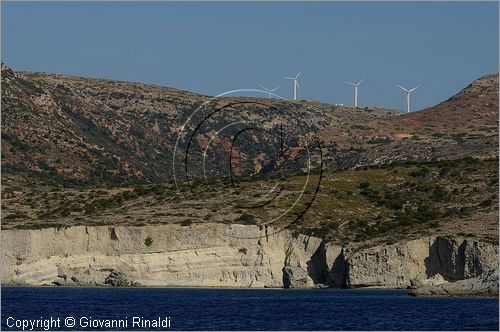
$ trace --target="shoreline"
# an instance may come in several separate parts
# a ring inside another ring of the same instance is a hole
[[[87,285],[76,286],[64,285],[59,286],[55,285],[17,285],[9,284],[7,285],[1,285],[1,288],[52,288],[57,289],[61,288],[66,289],[144,289],[174,289],[197,290],[234,290],[279,291],[314,291],[318,290],[347,292],[366,291],[406,292],[408,296],[416,298],[490,298],[499,298],[499,295],[476,294],[453,294],[445,295],[436,294],[416,295],[411,292],[416,289],[399,288],[371,287],[342,288],[322,287],[300,288],[268,287],[225,287],[187,286],[122,286],[118,287],[102,285],[102,286],[97,285],[93,286]]]
[[[402,290],[409,291],[425,287],[452,284],[456,281],[471,279],[498,268],[498,245],[461,237],[429,237],[366,248],[334,245],[315,237],[285,231],[268,238],[260,238],[264,231],[253,225],[227,225],[214,223],[186,227],[170,225],[136,227],[120,226],[79,226],[62,229],[18,230],[2,231],[2,287],[100,287],[241,289],[323,289]],[[478,289],[467,285],[459,291],[473,294]],[[150,239],[152,243],[145,243],[145,239]]]
[[[1,288],[20,289],[34,288],[39,289],[45,288],[64,289],[113,289],[117,290],[122,289],[153,289],[176,290],[219,290],[223,291],[227,290],[260,291],[289,291],[293,292],[316,291],[343,292],[359,292],[368,291],[366,292],[377,291],[398,292],[403,293],[410,298],[419,298],[423,299],[428,298],[471,298],[498,299],[500,295],[470,294],[461,294],[441,295],[437,294],[433,295],[416,295],[412,294],[411,290],[398,288],[365,287],[351,288],[322,288],[318,287],[310,288],[273,288],[225,287],[180,287],[170,286],[166,287],[160,286],[149,286],[145,287],[137,286],[111,287],[113,286],[75,286],[27,285],[2,285]]]

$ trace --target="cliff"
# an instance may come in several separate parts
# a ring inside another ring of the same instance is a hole
[[[264,232],[256,226],[228,226],[220,224],[209,224],[195,227],[172,226],[124,227],[73,227],[59,230],[55,229],[2,231],[3,253],[3,283],[35,285],[69,282],[86,285],[102,285],[112,271],[121,271],[133,282],[141,285],[156,286],[245,287],[283,287],[283,264],[307,268],[309,262],[321,243],[320,239],[283,232],[266,240]]]
[[[444,237],[438,236],[418,239],[388,246],[379,246],[351,253],[347,258],[346,285],[350,287],[377,286],[396,288],[404,288],[413,286],[425,281],[430,278],[439,274],[447,281],[453,281],[475,277],[498,266],[498,245],[478,241],[471,239],[456,237]]]
[[[413,296],[433,296],[437,295],[444,296],[462,296],[466,295],[485,296],[497,296],[498,298],[499,292],[498,269],[486,272],[477,277],[471,278],[450,283],[443,283],[436,285],[427,285],[412,291],[409,294]]]
[[[2,230],[2,284],[33,285],[105,285],[182,286],[207,287],[312,287],[316,285],[327,285],[333,287],[389,287],[406,288],[439,274],[449,281],[474,277],[498,267],[498,245],[464,238],[430,237],[405,242],[363,249],[336,246],[317,238],[291,232],[287,230],[266,237],[266,230],[252,225],[203,224],[194,226],[165,225],[136,227],[79,226],[59,229],[53,228],[30,230]],[[272,233],[273,229],[269,228],[267,232]]]

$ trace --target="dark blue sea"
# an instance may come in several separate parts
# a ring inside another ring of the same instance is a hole
[[[46,288],[2,287],[1,302],[2,330],[21,330],[23,323],[39,320],[38,330],[43,330],[44,326],[50,330],[113,330],[117,328],[98,327],[108,321],[127,323],[126,330],[340,330],[499,330],[499,301],[494,298],[434,298],[428,297],[416,298],[408,296],[405,290],[345,290],[323,289],[301,290],[269,289],[201,289],[157,288]],[[171,327],[143,328],[137,325],[144,322],[153,326],[153,321]],[[71,328],[65,326],[65,322],[76,325]],[[59,329],[56,323],[59,318]]]

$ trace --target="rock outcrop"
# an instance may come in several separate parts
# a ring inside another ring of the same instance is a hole
[[[131,286],[134,284],[128,278],[128,277],[124,272],[120,271],[112,271],[106,278],[104,282],[105,286],[106,285],[117,287],[124,287]]]
[[[285,266],[283,269],[283,284],[284,288],[309,288],[315,286],[312,280],[309,276],[307,271],[303,268],[292,266]]]
[[[265,236],[265,231],[254,225],[206,224],[189,226],[167,225],[133,227],[81,226],[65,228],[51,228],[32,230],[2,230],[2,284],[40,285],[185,286],[214,287],[313,287],[319,285],[334,287],[365,287],[414,288],[476,277],[487,271],[498,269],[498,245],[467,238],[431,237],[362,249],[347,246],[343,247],[327,243],[320,239],[285,230],[271,236]]]
[[[380,287],[403,288],[412,287],[416,280],[423,281],[438,274],[448,281],[453,281],[475,277],[486,271],[498,268],[498,245],[472,239],[445,237],[438,236],[418,239],[392,245],[386,245],[348,252],[346,256],[346,267],[345,282],[347,287]]]
[[[477,277],[448,283],[443,283],[439,285],[429,285],[413,290],[408,294],[415,296],[498,296],[499,294],[498,269],[486,272]]]
[[[429,278],[424,280],[416,279],[411,280],[411,284],[410,288],[414,288],[414,289],[426,286],[437,286],[448,282],[446,281],[439,273]]]
[[[283,269],[285,265],[305,269],[310,279],[320,280],[311,264],[312,258],[321,246],[321,239],[285,231],[266,238],[264,231],[255,226],[211,224],[193,226],[168,225],[136,227],[77,226],[64,229],[51,228],[34,230],[2,230],[2,284],[47,285],[53,284],[66,285],[122,285],[123,279],[128,284],[139,284],[145,286],[252,287],[283,287]],[[122,271],[118,278],[115,271]]]

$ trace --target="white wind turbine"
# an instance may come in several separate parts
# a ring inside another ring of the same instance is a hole
[[[261,85],[259,86],[266,91],[267,93],[268,91],[268,98],[272,99],[273,92],[279,88],[279,86],[272,89],[266,88],[265,86]]]
[[[407,89],[404,87],[400,85],[396,85],[400,88],[406,92],[407,96],[407,113],[411,112],[410,111],[410,93],[415,90],[419,87],[421,86],[419,85],[411,89]]]
[[[298,82],[298,78],[300,75],[302,71],[298,71],[300,72],[294,77],[285,77],[285,79],[292,80],[293,80],[293,99],[296,100],[297,98],[297,89],[300,88]]]
[[[356,83],[349,82],[345,82],[348,84],[353,85],[355,89],[354,98],[354,106],[357,107],[358,105],[358,85],[360,85],[365,79],[363,78],[362,80]]]

